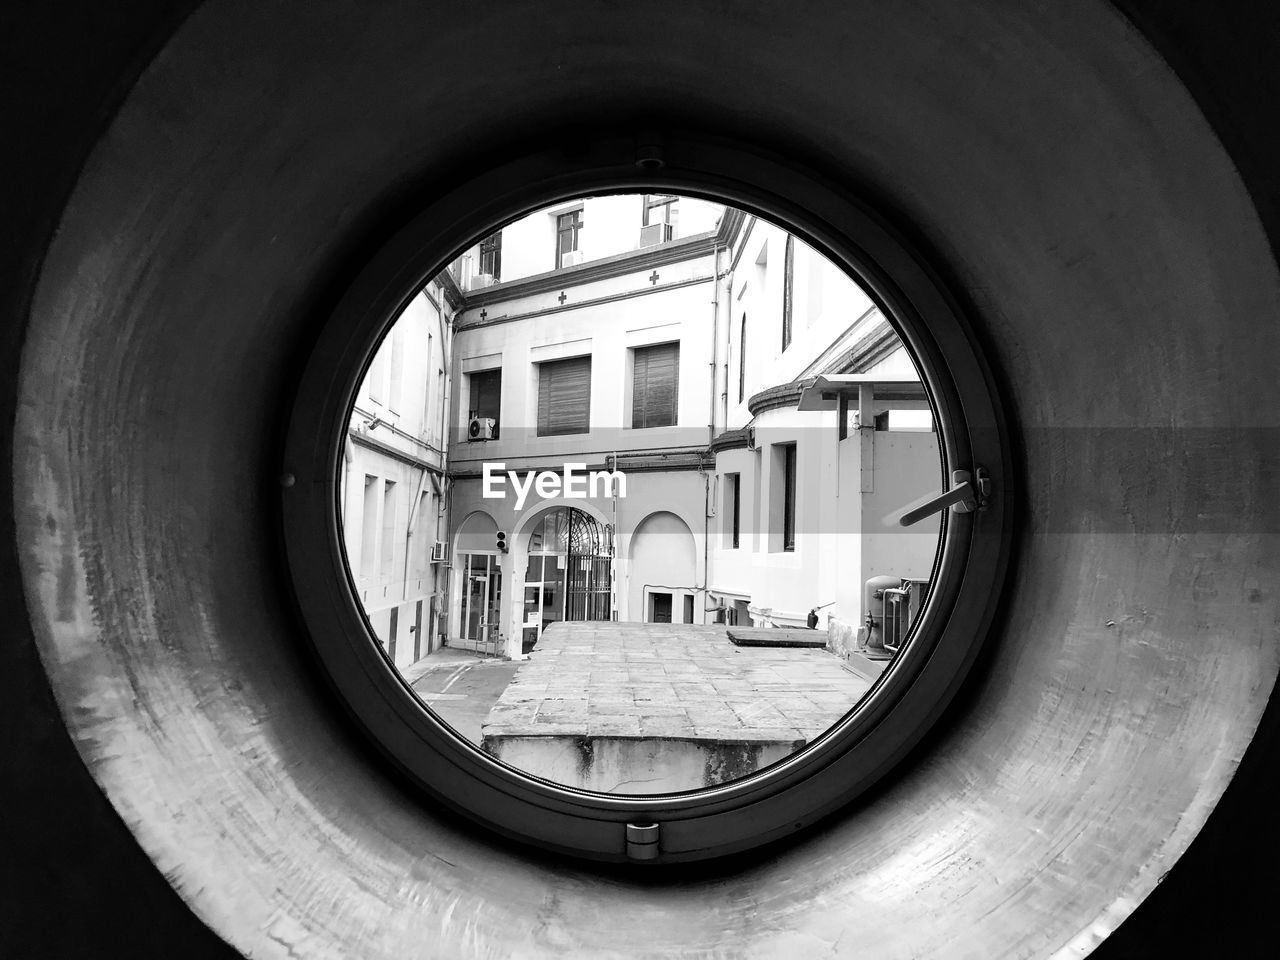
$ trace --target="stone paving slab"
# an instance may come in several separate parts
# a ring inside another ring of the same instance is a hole
[[[679,739],[728,743],[791,742],[797,747],[817,737],[849,710],[867,691],[871,682],[846,668],[841,660],[824,649],[787,647],[742,647],[732,644],[723,626],[587,622],[550,625],[488,715],[482,727],[484,739],[541,736]]]
[[[732,627],[727,630],[730,641],[739,646],[797,647],[825,648],[827,640],[825,632],[806,629]]]

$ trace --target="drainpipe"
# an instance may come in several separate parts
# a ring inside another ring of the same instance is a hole
[[[728,430],[728,417],[730,370],[730,354],[733,310],[732,303],[732,269],[727,269],[724,274],[726,286],[726,304],[725,343],[723,370],[723,389],[721,394],[722,416],[722,428]]]
[[[347,512],[347,498],[351,495],[350,476],[354,459],[354,446],[348,433],[344,437],[344,470],[340,500],[340,522],[343,526],[345,535]]]
[[[714,440],[715,433],[716,381],[718,354],[719,279],[719,264],[720,248],[718,242],[713,245],[713,289],[711,334],[712,344],[712,355],[709,366],[709,400],[708,445]]]
[[[704,508],[703,512],[704,528],[704,553],[703,584],[699,592],[703,593],[702,611],[703,615],[702,623],[706,625],[706,606],[709,595],[709,527],[710,497],[710,477],[700,462],[699,471],[704,480]]]
[[[442,485],[437,507],[435,531],[435,540],[440,540],[441,525],[451,504],[452,486],[447,470],[447,457],[449,448],[447,422],[451,393],[450,359],[451,339],[448,335],[450,328],[445,316],[443,295],[439,301],[442,305],[437,313],[441,342],[441,361],[442,379],[440,399],[441,409],[440,413],[441,429],[439,440],[439,455],[442,472]],[[447,587],[448,579],[447,565],[433,563],[433,594],[436,599],[436,621],[431,627],[437,635],[448,632],[449,615],[446,592],[441,583],[442,577]],[[440,625],[442,620],[444,624],[443,630]],[[448,564],[453,562],[451,555]]]

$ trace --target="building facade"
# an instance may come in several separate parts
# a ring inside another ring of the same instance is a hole
[[[454,304],[461,301],[451,278],[444,276],[430,283],[408,304],[377,349],[358,389],[350,419],[340,479],[340,503],[345,544],[353,587],[385,652],[400,669],[423,657],[442,643],[442,630],[437,624],[447,581],[444,550],[436,546],[447,541],[447,482],[445,477],[452,364],[451,347]]]
[[[915,368],[884,316],[861,288],[820,254],[766,221],[703,200],[636,194],[577,200],[535,212],[486,237],[452,265],[462,295],[455,315],[448,383],[447,505],[448,585],[438,582],[440,642],[517,658],[532,648],[547,623],[570,619],[803,626],[814,621],[847,644],[866,620],[865,581],[874,576],[928,582],[937,544],[937,518],[902,532],[894,513],[943,486],[936,438]],[[821,374],[844,379],[821,396],[805,396]]]

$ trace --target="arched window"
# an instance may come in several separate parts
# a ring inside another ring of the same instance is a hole
[[[745,394],[746,344],[746,328],[747,318],[745,312],[741,318],[740,336],[739,359],[739,403],[743,402]]]

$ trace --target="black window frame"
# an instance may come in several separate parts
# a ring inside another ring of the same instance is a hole
[[[731,519],[730,538],[730,549],[740,549],[741,484],[741,472],[725,474],[726,478],[731,484],[731,491],[730,514]]]
[[[576,252],[579,248],[579,235],[583,225],[583,209],[576,209],[556,215],[556,231],[555,264],[556,270],[564,267],[563,259],[564,255],[571,252]],[[570,245],[567,249],[563,249],[562,238],[566,235],[570,236]]]
[[[782,351],[785,352],[792,342],[793,330],[794,259],[794,237],[788,233],[785,240],[783,287],[782,331]]]
[[[741,318],[740,329],[739,360],[739,379],[738,402],[743,403],[745,395],[746,346],[747,319],[747,315],[744,311]]]
[[[482,239],[479,248],[479,273],[491,275],[496,283],[501,276],[502,231],[499,230]],[[487,264],[491,269],[485,269]]]
[[[978,465],[990,471],[992,489],[986,511],[946,514],[938,574],[912,638],[882,679],[840,723],[794,756],[713,790],[674,795],[607,795],[569,789],[507,767],[461,739],[423,705],[388,662],[358,601],[334,512],[340,511],[342,446],[346,441],[351,406],[370,358],[388,323],[455,250],[473,245],[480,231],[455,215],[458,209],[484,210],[500,194],[513,216],[565,198],[564,178],[545,186],[546,167],[558,164],[583,193],[625,188],[639,175],[652,190],[651,173],[634,174],[634,145],[601,141],[580,156],[547,150],[482,172],[424,209],[370,260],[323,326],[292,401],[282,459],[291,482],[282,486],[281,507],[288,572],[297,593],[321,598],[300,613],[321,664],[350,713],[430,803],[448,806],[501,836],[583,859],[619,863],[634,859],[635,870],[733,855],[808,827],[865,792],[910,754],[933,719],[952,701],[996,614],[1013,544],[1014,465],[995,385],[950,292],[937,285],[939,272],[843,191],[760,152],[755,145],[670,134],[667,150],[682,157],[682,169],[666,168],[662,186],[705,193],[775,213],[854,275],[869,278],[870,291],[921,366],[929,398],[938,402],[941,471]],[[655,858],[633,858],[628,840],[633,823],[661,827]],[[353,344],[369,344],[353,367]]]
[[[781,444],[783,457],[782,470],[782,520],[783,524],[782,539],[782,552],[794,552],[796,543],[795,519],[797,478],[797,443]]]
[[[677,212],[674,208],[679,199],[677,195],[659,194],[645,194],[642,218],[642,226],[648,226],[655,223],[662,223],[674,227],[676,222],[674,216]],[[661,210],[660,219],[653,219],[654,210]]]
[[[498,439],[501,423],[502,371],[500,367],[487,370],[470,372],[466,375],[467,379],[468,422],[475,417],[491,417],[494,421],[493,439]],[[486,383],[496,383],[496,396],[491,403],[487,401],[483,404],[478,403],[477,391]]]

